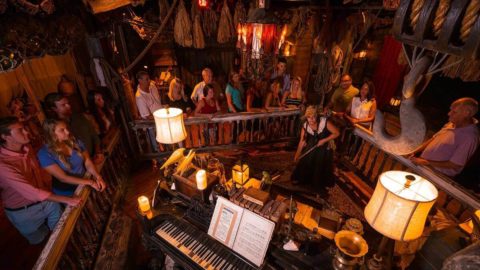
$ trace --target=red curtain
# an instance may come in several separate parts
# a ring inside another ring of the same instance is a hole
[[[378,108],[381,108],[390,101],[390,100],[395,94],[401,83],[403,83],[403,76],[407,65],[399,65],[397,61],[399,53],[403,53],[401,43],[394,39],[393,36],[385,36],[384,40],[384,44],[372,79],[375,86],[375,92]]]

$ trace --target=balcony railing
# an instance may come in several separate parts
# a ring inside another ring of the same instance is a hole
[[[99,165],[100,172],[108,187],[104,192],[95,192],[91,188],[79,185],[75,193],[82,198],[83,204],[75,208],[70,206],[66,207],[61,217],[37,261],[33,269],[92,269],[102,240],[104,230],[109,218],[114,202],[124,188],[128,174],[128,170],[127,149],[122,137],[120,131],[116,130],[110,134],[108,140],[107,153],[109,153],[103,163]]]
[[[386,152],[379,148],[374,139],[371,132],[359,126],[354,129],[345,132],[342,144],[340,162],[345,168],[339,171],[340,177],[343,180],[344,188],[351,190],[353,196],[357,196],[360,202],[365,204],[368,200],[375,187],[378,177],[382,172],[390,170],[400,170],[409,171],[419,175],[430,181],[436,186],[439,191],[439,196],[436,203],[437,207],[444,209],[448,212],[449,216],[456,221],[464,221],[472,215],[473,211],[480,208],[480,200],[478,196],[460,185],[450,178],[425,166],[418,166],[412,163],[408,158]]]
[[[128,161],[126,150],[126,145],[120,132],[116,132],[109,141],[108,151],[111,153],[102,166],[101,172],[109,187],[104,193],[94,192],[90,188],[79,186],[76,192],[84,201],[82,206],[75,208],[67,206],[61,218],[33,269],[88,269],[93,268],[113,204],[119,196],[119,191],[124,190],[128,172]],[[450,179],[424,167],[414,165],[406,158],[384,152],[378,147],[369,131],[358,127],[353,130],[347,130],[338,146],[339,185],[354,196],[359,198],[358,202],[366,203],[374,189],[378,176],[385,171],[395,169],[410,171],[425,177],[437,186],[440,194],[436,205],[445,209],[456,221],[463,221],[471,215],[474,209],[480,209],[480,201],[476,196]],[[202,151],[212,151],[217,149],[276,142],[297,140],[299,128],[300,113],[297,109],[266,113],[249,113],[218,115],[210,119],[194,117],[185,119],[188,134],[183,146],[189,148],[197,148]],[[153,121],[141,120],[133,122],[132,126],[141,158],[161,157],[171,152],[172,146],[152,144],[151,138],[156,137],[147,130],[155,128]],[[216,134],[206,134],[212,129]]]
[[[189,117],[185,119],[185,124],[187,132],[187,139],[182,143],[185,148],[196,148],[202,151],[209,151],[236,147],[244,145],[263,144],[293,140],[298,136],[298,125],[301,112],[297,109],[285,109],[287,110],[269,112],[255,113],[237,113],[221,114],[215,115],[211,118],[205,117]],[[155,124],[153,120],[137,120],[132,123],[132,127],[137,145],[139,157],[143,159],[150,159],[164,156],[170,153],[174,146],[162,144],[158,144],[155,140]]]

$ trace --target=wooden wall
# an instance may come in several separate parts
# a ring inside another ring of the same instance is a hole
[[[72,80],[76,80],[77,72],[73,56],[69,53],[61,56],[51,56],[47,55],[40,58],[26,60],[21,66],[12,71],[4,73],[0,73],[0,117],[9,116],[7,105],[13,97],[22,96],[25,91],[31,102],[39,106],[39,102],[42,101],[46,94],[57,91],[57,85],[62,75],[65,74]]]

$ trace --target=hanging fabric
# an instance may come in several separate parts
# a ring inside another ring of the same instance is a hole
[[[200,14],[197,14],[194,19],[193,26],[193,47],[198,49],[202,49],[205,48],[205,42],[200,19]]]
[[[222,9],[220,19],[217,36],[217,42],[221,44],[227,43],[228,42],[232,40],[232,39],[235,35],[235,31],[233,25],[233,20],[229,10],[228,5],[226,0],[224,0],[223,8]]]
[[[403,78],[406,66],[397,64],[398,53],[402,53],[401,43],[397,41],[391,36],[385,36],[384,40],[384,44],[372,79],[375,86],[375,94],[378,108],[379,108],[388,103],[390,99],[394,96]]]
[[[184,47],[191,47],[193,43],[192,34],[192,24],[190,20],[189,16],[184,5],[184,1],[181,0],[178,8],[174,26],[174,34],[175,42]]]

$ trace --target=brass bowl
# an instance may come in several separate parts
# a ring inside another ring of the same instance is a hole
[[[351,257],[355,257],[355,258],[364,256],[368,251],[368,246],[367,242],[363,238],[363,237],[356,233],[351,231],[342,230],[337,233],[334,238],[337,248],[343,253]]]

